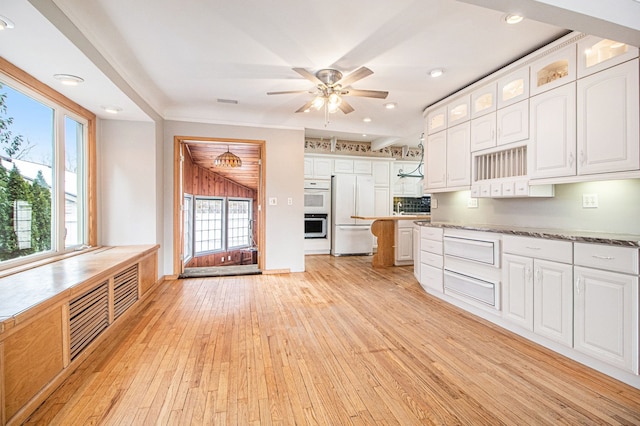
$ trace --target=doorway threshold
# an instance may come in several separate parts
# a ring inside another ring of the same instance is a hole
[[[258,267],[256,263],[251,265],[238,265],[226,266],[204,267],[185,268],[184,272],[178,276],[180,278],[214,277],[225,276],[252,275],[257,275],[263,273]]]

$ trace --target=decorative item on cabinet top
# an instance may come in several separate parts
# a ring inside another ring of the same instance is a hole
[[[305,145],[304,149],[305,155],[310,154],[325,154],[339,156],[363,156],[375,158],[383,158],[413,161],[419,161],[421,157],[421,150],[417,147],[412,147],[405,149],[399,146],[388,146],[376,151],[371,149],[371,142],[363,141],[358,141],[336,140],[335,145],[335,150],[331,150],[331,139],[309,138],[308,136],[305,140]]]

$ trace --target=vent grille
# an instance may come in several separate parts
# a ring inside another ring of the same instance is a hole
[[[70,313],[70,355],[72,360],[104,330],[108,327],[109,323],[108,314],[108,282],[104,282],[91,291],[72,300],[69,305]]]
[[[138,265],[136,264],[114,277],[114,319],[116,319],[120,316],[132,305],[138,300]]]

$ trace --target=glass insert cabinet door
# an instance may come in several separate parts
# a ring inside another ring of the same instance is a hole
[[[576,79],[576,45],[572,44],[545,56],[531,64],[531,80],[530,95],[532,96],[560,86]]]
[[[516,103],[529,97],[529,67],[523,67],[505,76],[498,81],[498,91],[497,108],[502,108]]]
[[[578,42],[577,47],[578,52],[577,77],[581,78],[637,57],[639,53],[638,48],[624,43],[592,36],[588,36]]]

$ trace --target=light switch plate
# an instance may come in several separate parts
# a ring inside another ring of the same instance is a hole
[[[478,199],[476,198],[469,198],[468,200],[467,207],[470,208],[478,208]]]
[[[437,209],[438,207],[438,203],[437,199],[432,197],[431,202],[431,208],[433,209]]]
[[[276,204],[277,206],[277,198],[275,197],[270,197],[269,200],[269,205],[275,206]]]

